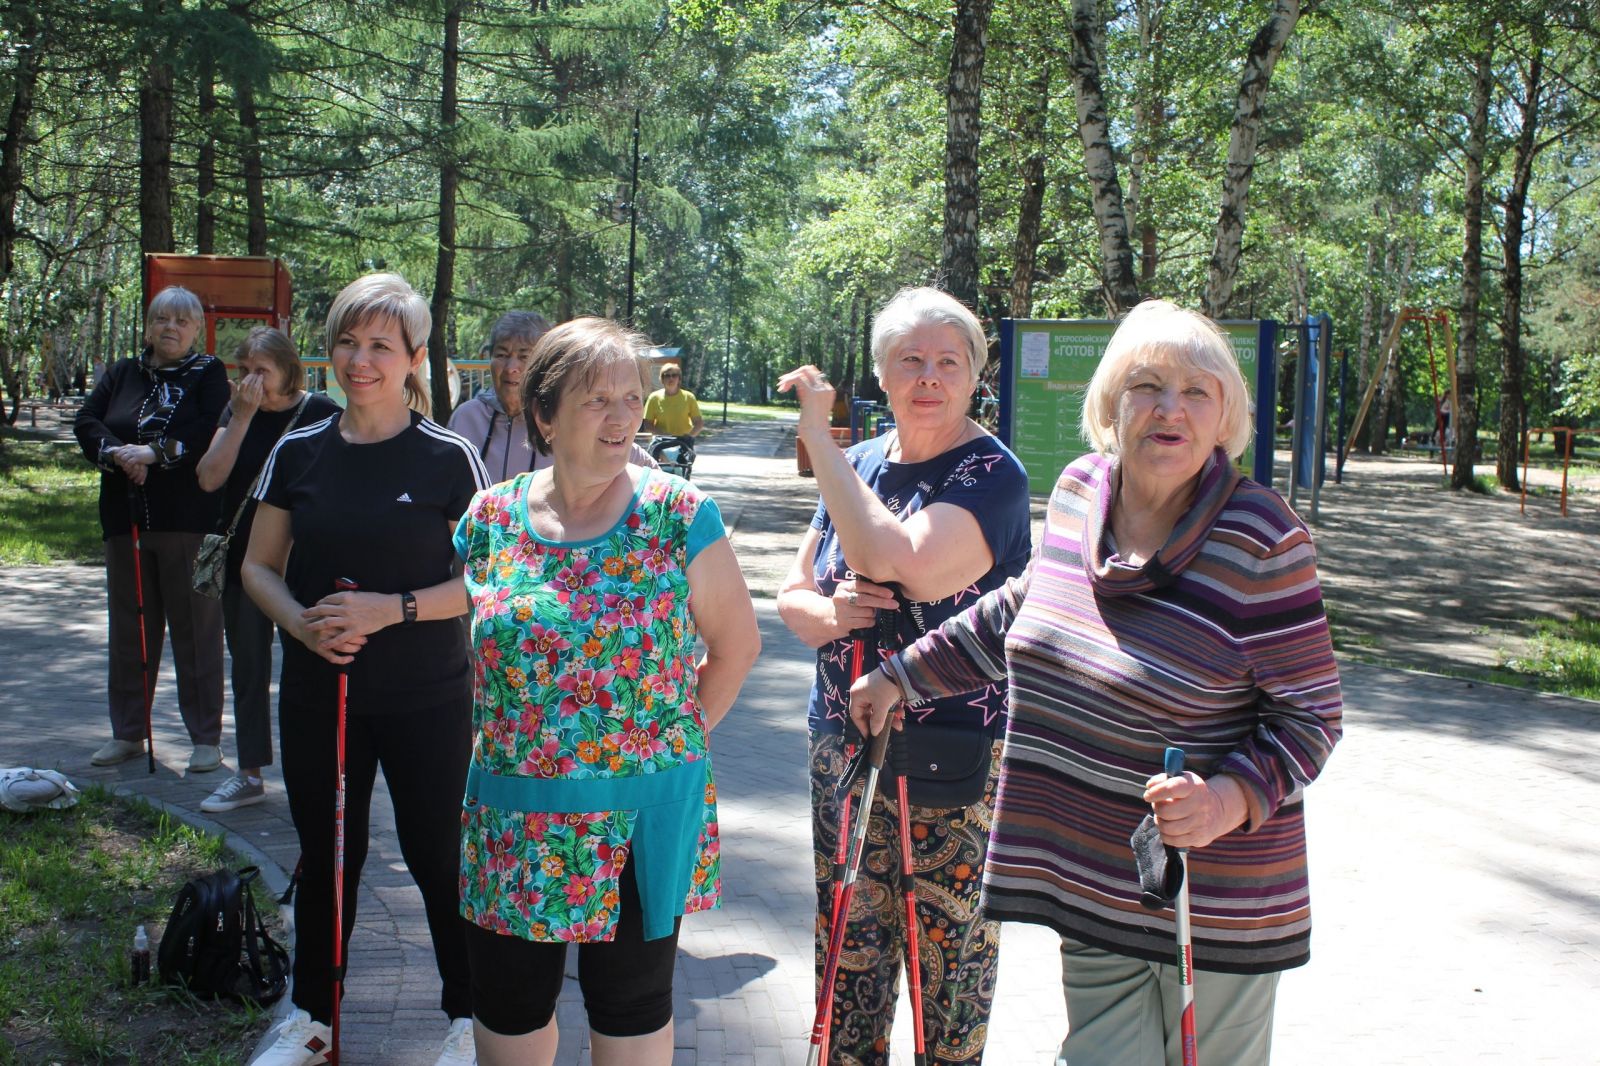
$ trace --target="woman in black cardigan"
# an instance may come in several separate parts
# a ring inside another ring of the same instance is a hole
[[[146,311],[145,350],[138,357],[119,361],[100,380],[75,418],[74,432],[87,459],[102,470],[99,509],[106,555],[110,657],[108,691],[112,738],[92,755],[93,765],[112,765],[144,753],[146,684],[153,689],[165,630],[171,632],[180,711],[193,745],[189,771],[213,771],[221,765],[222,683],[222,629],[220,603],[192,592],[192,563],[203,536],[216,528],[218,496],[200,490],[195,468],[230,397],[225,368],[217,358],[192,351],[205,319],[199,299],[185,288],[170,285],[155,296]],[[141,578],[147,661],[142,653],[132,529],[136,521],[140,532],[138,571]]]

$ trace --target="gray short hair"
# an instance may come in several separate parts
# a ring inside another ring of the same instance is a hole
[[[530,344],[536,344],[539,339],[552,328],[550,322],[537,312],[513,310],[501,315],[492,328],[490,336],[486,346],[492,355],[493,349],[504,343],[515,341],[524,341]]]
[[[1202,371],[1215,377],[1220,382],[1222,411],[1217,443],[1235,460],[1244,453],[1252,435],[1250,395],[1229,339],[1210,318],[1163,300],[1146,300],[1130,311],[1114,333],[1087,387],[1081,419],[1082,432],[1100,454],[1116,453],[1116,409],[1129,374],[1139,363],[1152,363]]]
[[[947,293],[931,287],[914,287],[901,290],[877,313],[872,328],[871,343],[874,372],[881,383],[888,357],[911,332],[924,325],[948,326],[957,330],[967,343],[971,382],[976,385],[987,358],[987,340],[980,322],[972,311]]]
[[[204,309],[200,300],[190,289],[177,285],[166,286],[152,298],[147,308],[145,318],[145,340],[149,344],[149,335],[158,314],[178,312],[182,313],[199,322],[201,327],[196,339],[197,343],[202,343],[204,335]]]
[[[432,323],[431,312],[427,303],[402,276],[391,273],[374,273],[358,278],[341,290],[330,306],[326,322],[326,355],[331,355],[340,335],[375,318],[388,318],[399,326],[408,356],[428,344]],[[416,374],[408,373],[405,382],[406,403],[427,416],[431,413],[431,398]]]

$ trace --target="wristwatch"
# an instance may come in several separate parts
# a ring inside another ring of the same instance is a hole
[[[413,593],[409,591],[401,592],[403,618],[401,625],[409,625],[417,621],[417,602]]]

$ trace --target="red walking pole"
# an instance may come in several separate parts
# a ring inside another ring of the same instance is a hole
[[[148,772],[152,774],[156,771],[154,755],[152,719],[153,691],[149,658],[142,582],[141,539],[140,527],[136,516],[137,493],[131,480],[129,486],[129,509],[136,594],[136,614],[138,622],[141,662],[142,694],[144,703],[145,737],[147,749]]]
[[[840,807],[840,819],[834,861],[832,867],[833,890],[829,926],[830,934],[840,920],[840,905],[845,869],[848,857],[852,796],[848,786],[849,773],[847,768],[845,776],[844,793]],[[852,652],[851,685],[860,678],[864,668],[865,642],[859,635],[853,642]],[[831,1012],[822,1032],[819,1055],[820,1061],[826,1063],[831,1039]],[[844,749],[847,766],[854,758],[855,747],[853,743],[846,743]]]
[[[927,1060],[925,1042],[926,1035],[920,959],[920,929],[915,906],[915,876],[911,845],[910,810],[906,777],[907,752],[904,734],[900,733],[893,740],[893,758],[899,813],[899,840],[901,856],[901,883],[905,912],[906,963],[909,996],[915,1030],[914,1049],[914,1066],[925,1066]]]
[[[810,1043],[807,1066],[819,1066],[822,1044],[832,1013],[833,991],[843,946],[844,931],[857,876],[863,855],[870,818],[868,814],[885,758],[891,727],[886,723],[884,729],[872,738],[868,754],[868,768],[861,801],[863,816],[858,819],[852,837],[838,905],[838,919],[832,925]]]
[[[343,891],[345,848],[346,767],[346,739],[348,674],[342,666],[337,675],[336,774],[334,826],[333,945],[332,950],[333,990],[329,1063],[337,1066],[340,1054],[340,1022],[342,990],[344,971],[343,946]],[[355,590],[358,586],[351,579],[341,578],[334,583],[337,591]]]

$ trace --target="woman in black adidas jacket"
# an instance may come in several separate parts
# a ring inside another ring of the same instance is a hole
[[[287,433],[270,452],[255,493],[258,505],[242,573],[245,590],[280,629],[283,650],[279,707],[280,747],[285,788],[301,847],[303,875],[297,895],[293,1011],[258,1064],[304,1066],[324,1060],[332,1013],[335,737],[338,674],[348,674],[343,940],[348,946],[368,842],[368,816],[376,771],[382,769],[393,804],[396,830],[405,865],[420,890],[442,985],[440,1006],[450,1020],[438,1066],[469,1066],[473,1061],[470,993],[464,925],[457,912],[460,805],[470,753],[471,673],[462,616],[469,606],[450,537],[473,496],[490,483],[474,444],[413,411],[431,322],[428,305],[401,277],[380,273],[356,280],[335,297],[326,328],[330,365],[347,399],[344,411]],[[355,581],[358,591],[335,591],[339,578]]]

